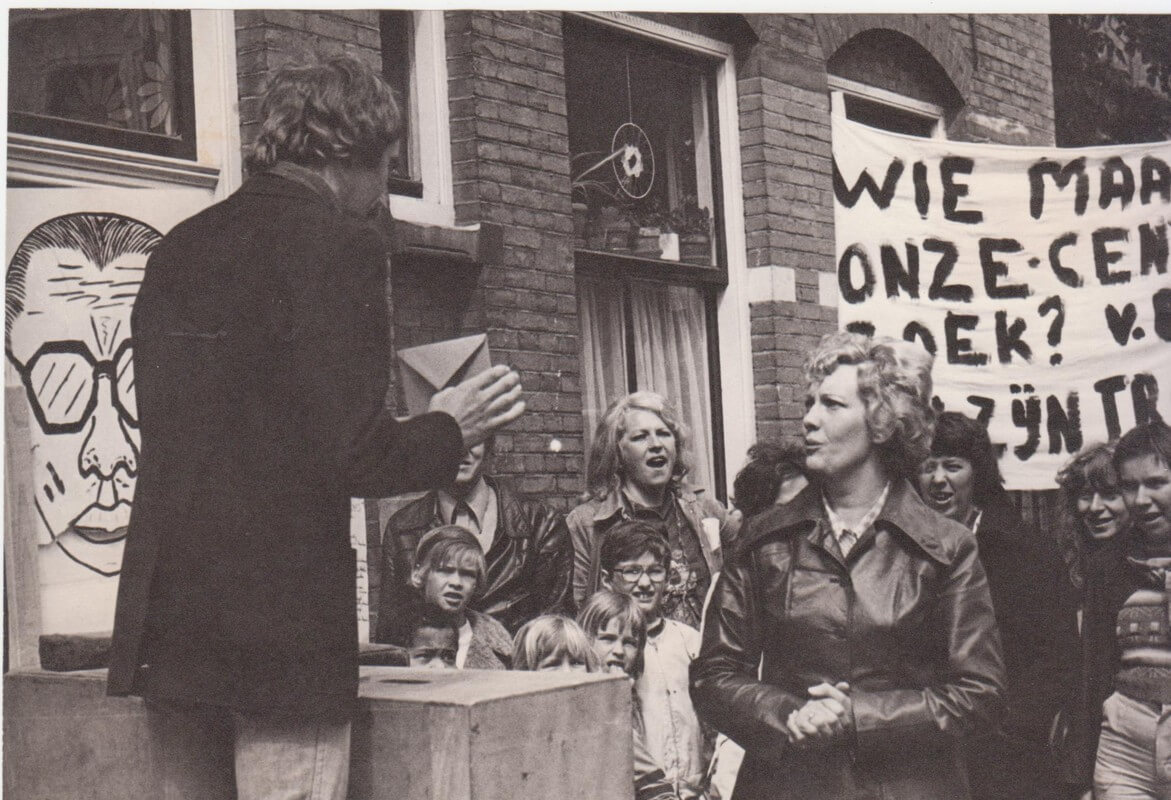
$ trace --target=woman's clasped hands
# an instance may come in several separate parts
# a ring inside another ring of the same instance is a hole
[[[852,703],[848,693],[851,687],[845,681],[832,684],[824,682],[808,689],[809,699],[799,708],[790,713],[786,722],[788,739],[791,745],[800,748],[809,748],[827,745],[841,739],[853,728]]]

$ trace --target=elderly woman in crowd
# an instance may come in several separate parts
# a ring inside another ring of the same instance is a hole
[[[713,576],[721,567],[721,536],[731,535],[725,524],[726,511],[719,503],[705,496],[702,489],[686,487],[683,481],[688,472],[687,436],[676,412],[660,394],[645,391],[632,393],[612,404],[601,419],[591,445],[587,468],[588,499],[566,517],[574,552],[573,587],[574,603],[579,609],[588,597],[601,587],[600,546],[607,531],[619,520],[642,520],[655,528],[668,544],[671,559],[664,605],[665,617],[699,628],[704,600]]]
[[[970,529],[977,537],[980,559],[986,571],[1003,648],[1007,677],[1006,711],[999,731],[974,738],[967,749],[967,763],[973,798],[980,800],[1056,800],[1064,795],[1059,766],[1049,746],[1057,714],[1072,705],[1071,689],[1077,685],[1076,653],[1077,639],[1076,615],[1054,545],[1024,523],[1005,490],[989,435],[982,424],[957,412],[943,412],[937,421],[930,455],[921,464],[918,477],[919,492],[930,507]]]
[[[1132,537],[1130,517],[1113,463],[1115,443],[1095,443],[1085,447],[1070,460],[1057,475],[1060,499],[1058,535],[1071,589],[1076,597],[1081,612],[1081,701],[1072,707],[1071,730],[1075,747],[1069,766],[1080,783],[1089,784],[1101,726],[1102,704],[1113,693],[1117,656],[1115,629],[1118,612],[1129,593],[1126,569],[1126,557]]]
[[[806,470],[812,483],[792,501],[749,519],[722,573],[707,612],[701,654],[692,667],[692,694],[701,716],[747,749],[736,785],[735,800],[818,798],[822,800],[961,800],[969,797],[959,739],[995,718],[1004,684],[1004,670],[988,586],[971,531],[925,506],[907,480],[928,453],[932,430],[930,356],[908,343],[843,333],[826,336],[807,361]]]

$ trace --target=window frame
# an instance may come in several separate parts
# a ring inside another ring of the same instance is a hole
[[[8,154],[6,167],[8,186],[165,188],[190,187],[209,191],[216,200],[227,196],[243,182],[238,108],[234,11],[227,10],[193,9],[189,11],[194,106],[191,114],[195,128],[195,159],[188,159],[8,130],[7,138]]]
[[[713,197],[722,203],[723,268],[695,267],[705,275],[719,273],[718,281],[705,282],[708,290],[707,311],[713,445],[713,480],[717,494],[723,499],[731,495],[732,465],[739,465],[756,437],[756,410],[749,308],[751,298],[745,234],[736,58],[732,44],[625,12],[597,11],[589,12],[564,12],[675,48],[714,58],[717,62],[711,89],[716,99],[708,111],[716,115],[717,149],[718,174],[713,170]],[[688,265],[647,259],[657,269],[657,275],[639,274],[631,277],[682,283],[693,282],[686,274]],[[610,262],[614,270],[628,262],[615,259]],[[581,262],[580,251],[575,251],[575,270]],[[725,419],[737,419],[738,425],[725,425]]]
[[[420,169],[421,197],[395,193],[388,189],[389,204],[393,216],[398,220],[419,224],[455,227],[455,217],[448,95],[448,75],[446,59],[445,14],[444,10],[416,10],[411,12],[414,17],[414,47],[411,84],[417,119]],[[405,182],[402,188],[414,192],[413,182]]]
[[[697,283],[726,287],[728,282],[729,250],[727,231],[727,210],[724,194],[719,187],[724,186],[722,141],[725,137],[723,110],[720,106],[720,71],[725,67],[721,60],[729,57],[730,46],[697,34],[675,29],[622,12],[569,12],[568,15],[601,25],[632,38],[648,39],[660,47],[664,45],[674,50],[712,62],[705,100],[705,113],[709,118],[708,159],[710,163],[710,174],[707,179],[712,187],[712,209],[713,263],[709,265],[698,264],[583,248],[574,248],[576,266],[594,273],[601,273],[613,268],[619,268],[637,278],[651,280],[666,279],[684,283]],[[716,118],[713,125],[710,119],[713,114]]]
[[[9,109],[9,130],[13,132],[82,144],[192,161],[198,159],[198,146],[195,101],[191,11],[180,9],[162,9],[173,14],[172,45],[175,70],[175,109],[178,122],[178,135],[173,137],[160,134],[126,128],[120,128],[68,118]]]
[[[924,138],[939,139],[946,139],[946,111],[941,105],[913,98],[846,78],[830,74],[827,79],[831,102],[831,115],[848,118],[846,107],[846,96],[850,95],[871,103],[889,107],[899,112],[922,118],[932,123],[931,135]]]

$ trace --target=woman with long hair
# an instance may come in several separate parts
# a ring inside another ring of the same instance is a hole
[[[1132,525],[1113,460],[1116,442],[1088,444],[1058,472],[1059,502],[1057,532],[1069,585],[1078,605],[1080,617],[1081,682],[1079,702],[1072,707],[1071,726],[1073,747],[1069,768],[1078,782],[1088,786],[1092,778],[1094,759],[1100,733],[1103,702],[1113,693],[1117,659],[1116,618],[1129,592],[1126,558],[1133,536]]]
[[[570,512],[567,521],[574,552],[573,594],[576,608],[601,587],[600,548],[606,533],[620,520],[640,520],[654,527],[668,545],[671,555],[664,608],[665,617],[699,628],[705,598],[713,576],[721,567],[723,540],[732,534],[726,523],[726,510],[700,488],[687,485],[689,436],[674,408],[659,394],[641,390],[613,402],[600,421],[591,444],[587,466],[587,500]]]

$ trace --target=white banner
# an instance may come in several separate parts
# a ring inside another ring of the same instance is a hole
[[[1009,489],[1053,489],[1055,473],[1083,444],[1113,438],[1146,417],[1154,396],[1164,418],[1171,419],[1171,282],[1167,221],[1171,204],[1171,143],[1072,149],[1021,147],[953,142],[890,134],[835,117],[833,135],[836,252],[841,327],[919,341],[936,354],[934,377],[936,396],[946,408],[986,420],[993,442],[1004,447],[1000,463]]]

